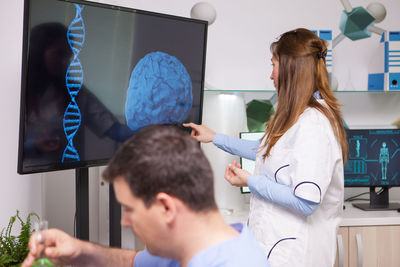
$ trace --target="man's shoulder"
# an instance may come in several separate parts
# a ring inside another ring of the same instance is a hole
[[[181,267],[180,263],[174,260],[160,257],[152,255],[145,249],[137,254],[134,260],[134,264],[133,267]]]
[[[261,248],[253,235],[246,225],[240,224],[233,224],[232,227],[241,233],[238,237],[227,240],[211,247],[198,253],[189,263],[188,267],[193,267],[208,266],[213,267],[215,266],[222,267],[256,266],[264,267],[268,266],[267,259]]]
[[[241,234],[238,237],[232,238],[201,251],[194,256],[189,262],[188,267],[202,267],[206,266],[211,267],[241,267],[245,266],[260,267],[268,267],[267,258],[249,228],[243,224],[239,223],[230,225]],[[153,267],[180,267],[179,263],[173,260],[158,257],[152,255],[146,250],[138,254],[135,259],[134,267],[150,266]]]

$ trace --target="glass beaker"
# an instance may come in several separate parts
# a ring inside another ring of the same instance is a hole
[[[34,230],[36,233],[35,235],[38,247],[42,247],[41,251],[40,252],[39,257],[32,265],[32,267],[53,267],[53,265],[51,261],[45,257],[44,252],[45,247],[46,249],[46,231],[48,228],[48,221],[44,220],[39,220],[41,221],[34,222]]]

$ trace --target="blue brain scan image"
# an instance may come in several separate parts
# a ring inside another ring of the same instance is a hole
[[[152,124],[165,124],[183,122],[189,115],[192,105],[193,98],[192,91],[192,81],[184,65],[175,57],[165,53],[157,51],[148,54],[141,59],[134,68],[131,74],[126,100],[125,109],[126,121],[130,129],[137,130],[145,126]]]

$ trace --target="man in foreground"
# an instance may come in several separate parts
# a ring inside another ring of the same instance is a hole
[[[103,247],[73,238],[65,233],[55,229],[51,229],[44,233],[46,241],[45,256],[57,264],[80,266],[186,266],[230,266],[269,266],[266,258],[254,237],[245,225],[237,224],[231,226],[226,224],[219,212],[214,199],[213,174],[210,165],[197,142],[183,131],[171,126],[151,126],[140,132],[123,144],[111,160],[103,175],[104,179],[113,184],[118,202],[123,206],[122,226],[130,227],[135,234],[146,246],[146,250],[139,252]],[[34,234],[29,243],[30,251],[22,266],[30,266],[41,253]]]

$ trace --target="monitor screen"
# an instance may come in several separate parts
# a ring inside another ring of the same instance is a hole
[[[203,21],[127,8],[84,1],[66,0],[25,0],[22,75],[19,151],[18,156],[18,174],[31,173],[101,165],[106,164],[121,143],[145,126],[152,124],[164,124],[188,122],[201,123],[207,29],[207,22]]]
[[[264,133],[265,132],[241,132],[240,135],[240,139],[251,140],[259,140],[263,137]],[[247,171],[252,174],[254,174],[255,166],[255,161],[248,159],[244,158],[240,158],[240,163],[243,169]],[[244,193],[250,193],[250,191],[248,187],[241,187],[241,192]]]
[[[344,173],[345,178],[344,182],[346,187],[383,187],[400,186],[400,129],[351,129],[347,131],[349,151],[348,154],[348,160],[345,166]]]

